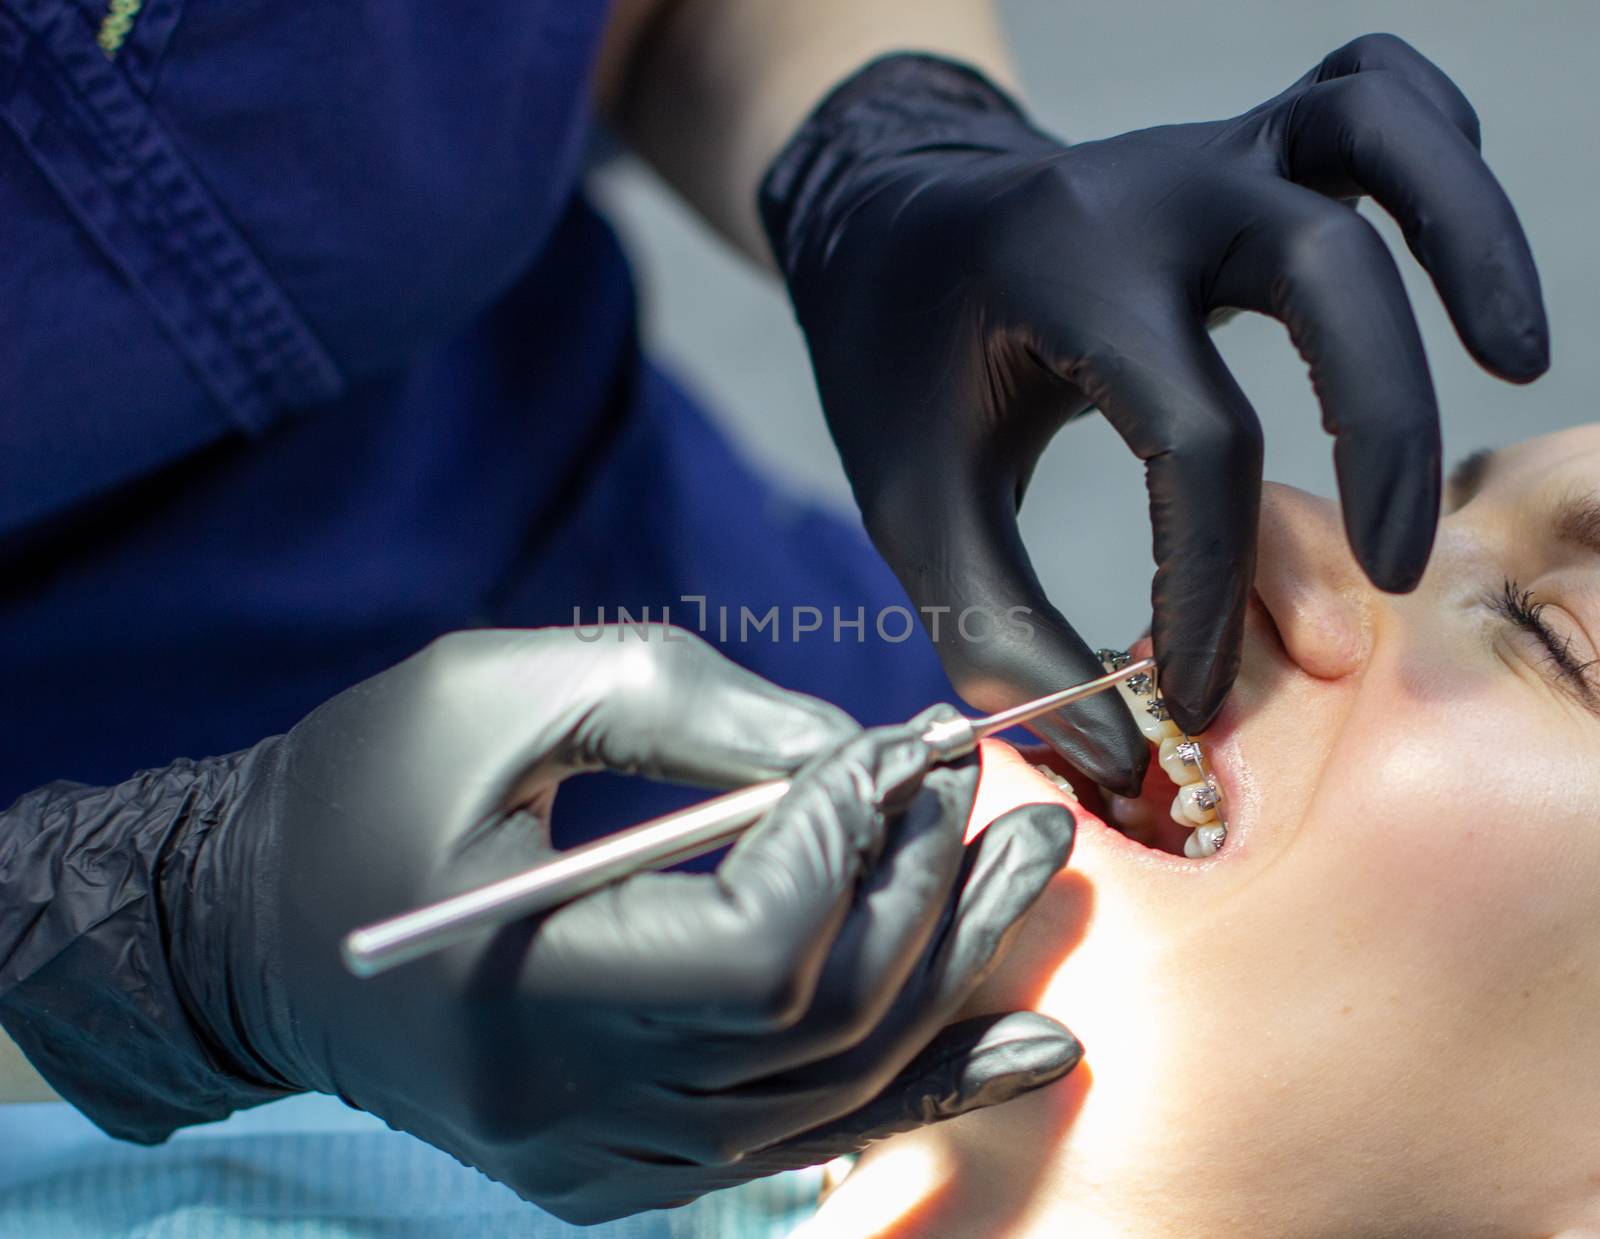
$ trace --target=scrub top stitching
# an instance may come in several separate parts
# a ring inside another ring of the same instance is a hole
[[[96,41],[96,31],[76,6],[18,0],[0,5],[1,54],[14,62],[0,67],[0,80],[10,77],[12,88],[0,102],[0,115],[87,234],[145,302],[230,421],[255,434],[270,425],[282,408],[331,402],[345,386],[332,359],[175,147],[154,114]]]

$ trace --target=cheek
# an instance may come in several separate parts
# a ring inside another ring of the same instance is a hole
[[[1593,793],[1574,786],[1570,771],[1583,768],[1570,735],[1519,733],[1509,720],[1535,720],[1525,702],[1477,701],[1470,707],[1397,709],[1391,700],[1382,720],[1353,718],[1318,787],[1295,858],[1302,911],[1314,907],[1330,940],[1401,989],[1415,984],[1412,996],[1485,1009],[1524,989],[1575,939],[1593,940],[1600,907],[1600,835],[1580,820],[1574,805]]]

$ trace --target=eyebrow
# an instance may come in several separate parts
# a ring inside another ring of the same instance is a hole
[[[1481,490],[1492,465],[1496,452],[1492,449],[1485,448],[1476,450],[1457,461],[1448,474],[1446,485],[1446,494],[1451,510],[1462,507]]]
[[[1549,527],[1558,543],[1600,556],[1600,492],[1573,489],[1567,492],[1550,512]],[[1479,449],[1458,460],[1451,468],[1446,480],[1446,494],[1451,510],[1459,509],[1482,489],[1497,454],[1493,449]],[[1600,720],[1600,694],[1587,673],[1594,662],[1579,667],[1576,677],[1563,674],[1561,684],[1594,717]]]
[[[1557,504],[1552,515],[1552,526],[1558,541],[1574,548],[1600,556],[1600,494],[1592,491],[1573,491],[1564,496]]]
[[[1559,543],[1600,556],[1600,491],[1575,490],[1564,495],[1551,511],[1550,527]],[[1497,452],[1492,449],[1479,449],[1460,459],[1450,470],[1446,485],[1452,508],[1460,508],[1481,490],[1493,465]]]

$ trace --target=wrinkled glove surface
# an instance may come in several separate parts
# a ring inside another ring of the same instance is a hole
[[[569,1220],[592,1221],[689,1200],[713,1188],[821,1160],[899,1130],[1010,1098],[1070,1071],[1080,1050],[1064,1028],[1033,1012],[951,1021],[1072,847],[1072,818],[1061,806],[1028,806],[1005,816],[969,847],[962,840],[978,774],[974,761],[931,770],[916,725],[863,732],[830,706],[762,682],[687,634],[658,629],[583,638],[569,630],[460,633],[326,703],[286,735],[234,755],[148,773],[112,790],[53,784],[18,801],[0,831],[0,1019],[52,1085],[114,1134],[141,1141],[297,1090],[329,1091],[445,1149]],[[792,793],[737,844],[715,874],[647,874],[364,982],[342,968],[338,942],[352,928],[526,867],[549,853],[548,822],[560,780],[600,768],[723,787],[799,771]]]
[[[761,190],[762,217],[807,339],[825,412],[870,534],[928,622],[958,691],[986,711],[1006,707],[1100,673],[1099,660],[1042,591],[1017,530],[1016,513],[1039,455],[1069,417],[1097,405],[1145,466],[1154,533],[1153,640],[1174,720],[1192,734],[1212,721],[1237,673],[1259,505],[1263,431],[1205,330],[1220,311],[1251,309],[1281,319],[1309,368],[1333,451],[1349,542],[1376,586],[1404,592],[1420,578],[1433,541],[1440,495],[1439,416],[1422,344],[1394,259],[1353,201],[1366,194],[1396,217],[1473,357],[1496,376],[1522,383],[1546,369],[1549,343],[1536,270],[1513,208],[1479,155],[1479,123],[1465,97],[1439,69],[1400,40],[1376,34],[1342,47],[1281,94],[1232,120],[1158,127],[1070,147],[1034,128],[1011,100],[971,69],[929,56],[896,55],[872,63],[827,98],[771,165]],[[1118,700],[1107,693],[1035,728],[1066,757],[1114,790],[1135,791],[1149,755]]]

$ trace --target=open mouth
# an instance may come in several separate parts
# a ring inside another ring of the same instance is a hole
[[[1119,694],[1153,750],[1151,763],[1138,797],[1128,798],[1107,791],[1042,747],[1024,754],[1047,777],[1073,795],[1088,811],[1135,843],[1165,854],[1201,861],[1215,855],[1225,844],[1227,833],[1222,791],[1206,760],[1203,741],[1184,736],[1166,716],[1154,683],[1147,676],[1136,676],[1119,686]],[[1120,651],[1102,651],[1102,658],[1110,670],[1131,656]],[[1147,637],[1133,647],[1132,656],[1141,658],[1149,652]]]

